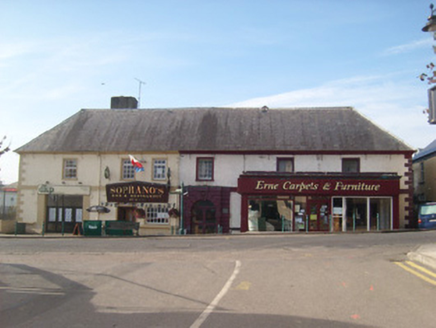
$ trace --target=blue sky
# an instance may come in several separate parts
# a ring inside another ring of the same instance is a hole
[[[423,111],[428,107],[427,92],[429,85],[417,78],[436,57],[431,46],[436,44],[431,34],[420,31],[430,13],[428,1],[418,0],[325,0],[311,1],[305,0],[147,1],[79,0],[45,1],[0,0],[0,77],[1,121],[0,136],[5,135],[12,148],[16,149],[67,118],[83,108],[109,108],[111,96],[139,96],[139,80],[146,82],[141,91],[141,108],[216,106],[320,107],[327,106],[352,106],[380,126],[415,148],[423,148],[436,138],[436,125],[429,125]],[[17,181],[19,155],[10,152],[0,158],[0,180],[6,183]]]

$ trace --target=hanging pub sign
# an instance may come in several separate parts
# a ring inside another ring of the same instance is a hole
[[[106,188],[107,201],[110,202],[135,203],[167,203],[169,195],[167,185],[161,184],[150,183],[138,181],[132,182],[108,184],[107,183]]]

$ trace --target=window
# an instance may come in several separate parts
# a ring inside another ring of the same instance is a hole
[[[197,158],[197,180],[200,181],[213,181],[214,177],[214,159],[212,158]]]
[[[345,173],[356,173],[360,172],[360,159],[358,158],[345,158],[347,159],[342,159],[342,172]]]
[[[165,160],[160,159],[158,160],[154,160],[153,163],[153,179],[156,180],[165,180],[166,178],[166,169],[167,161]]]
[[[129,159],[123,159],[122,164],[122,179],[128,180],[133,179],[134,179],[135,175],[135,171],[134,167]]]
[[[168,212],[169,208],[165,206],[157,205],[158,206],[154,206],[147,208],[147,224],[168,224],[169,222],[169,216]]]
[[[294,162],[293,158],[277,158],[277,172],[294,172]]]
[[[76,179],[77,177],[77,160],[73,159],[65,159],[64,161],[63,174],[63,178],[66,179]]]

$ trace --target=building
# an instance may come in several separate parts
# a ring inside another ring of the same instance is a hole
[[[17,183],[13,183],[8,185],[0,185],[0,232],[5,233],[10,233],[14,231],[15,225],[16,212],[17,196]]]
[[[413,199],[412,149],[349,107],[280,109],[258,108],[197,108],[153,109],[119,108],[128,106],[117,106],[111,109],[82,110],[17,150],[20,155],[19,220],[28,223],[30,229],[56,231],[68,225],[70,230],[83,220],[127,220],[140,222],[143,234],[173,233],[180,223],[169,215],[180,216],[181,224],[187,233],[219,233],[259,231],[340,231],[386,229],[397,229],[414,226],[412,211]],[[129,161],[131,154],[143,164],[146,171],[124,175],[135,170]],[[84,211],[94,205],[105,206],[111,211],[107,213]]]
[[[415,200],[416,204],[427,202],[436,202],[436,140],[435,140],[425,148],[416,153],[413,157],[414,186],[414,192]]]
[[[191,233],[202,233],[222,231],[350,231],[389,230],[415,226],[412,213],[413,203],[411,148],[374,124],[351,108],[316,108],[272,109],[264,108],[228,109],[224,108],[192,109],[180,112],[180,121],[192,127],[190,140],[180,148],[180,176],[188,193],[184,198],[185,229]]]

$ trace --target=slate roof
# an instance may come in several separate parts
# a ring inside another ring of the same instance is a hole
[[[436,139],[432,142],[426,147],[414,155],[413,160],[414,162],[428,158],[434,156],[436,156]]]
[[[16,150],[17,153],[34,152],[120,152],[171,151],[291,151],[342,152],[347,151],[390,152],[408,152],[412,150],[409,146],[379,127],[350,107],[265,109],[257,108],[212,108],[139,109],[83,109],[63,122]]]

